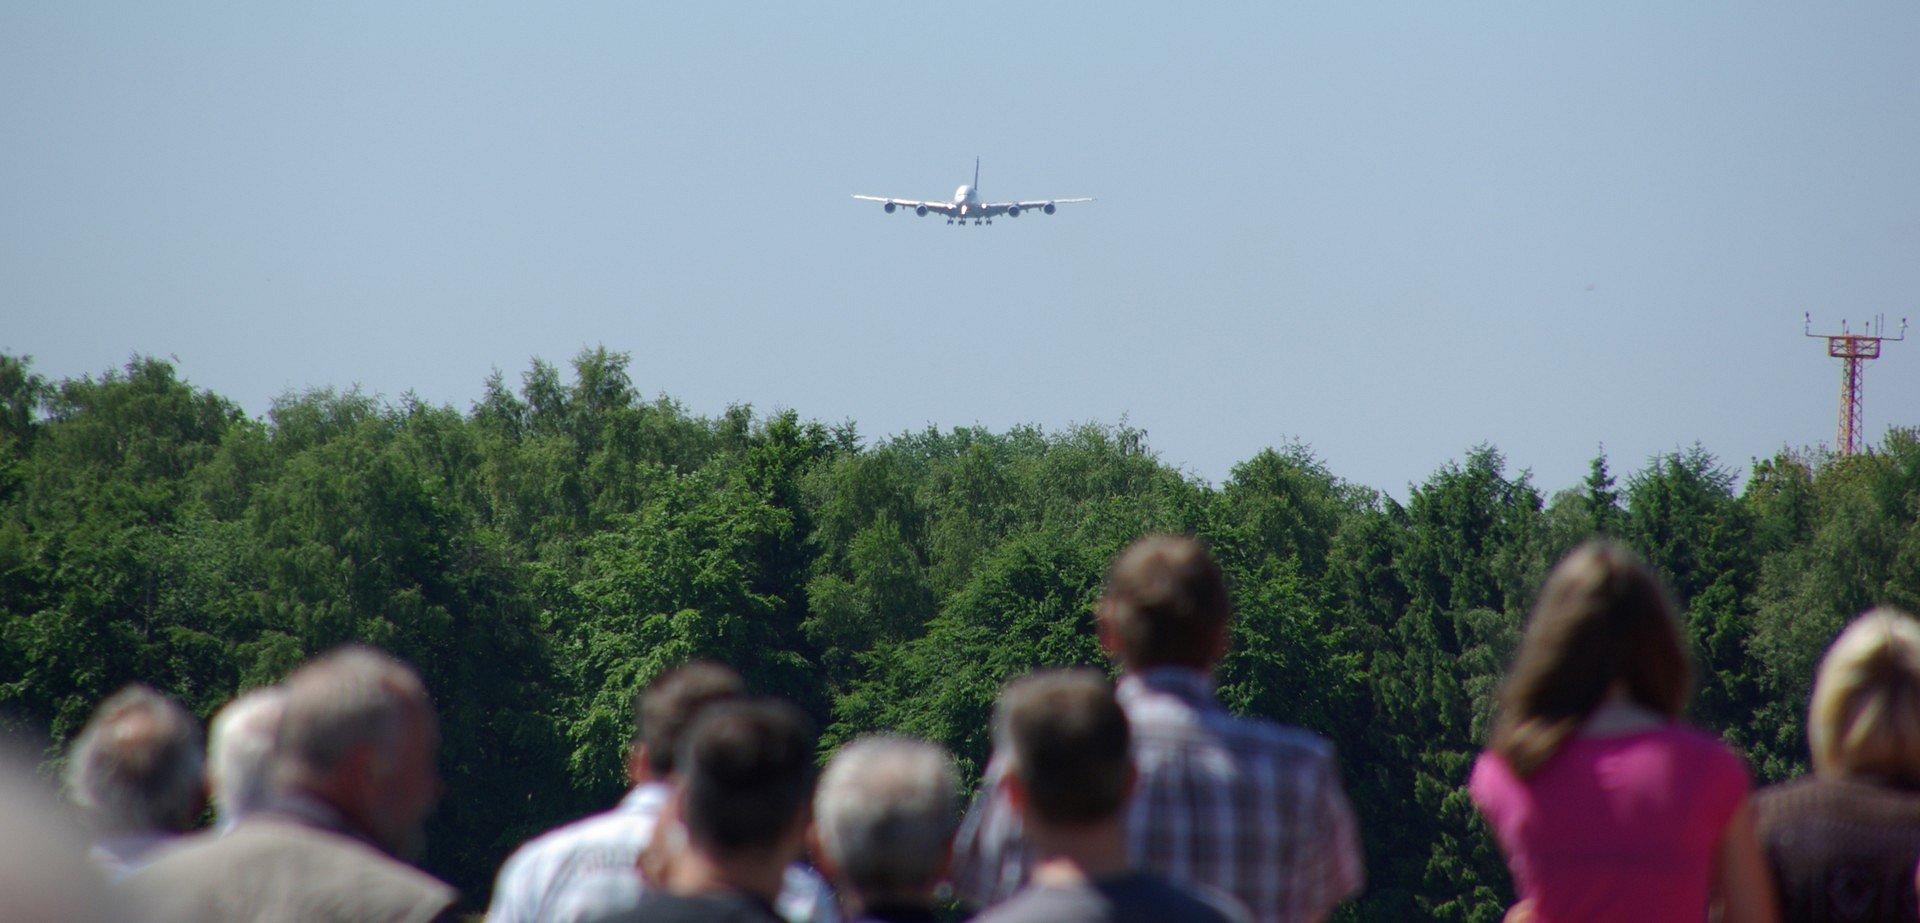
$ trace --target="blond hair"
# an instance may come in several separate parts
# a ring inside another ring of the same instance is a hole
[[[1895,608],[1882,606],[1861,615],[1839,635],[1818,668],[1808,719],[1808,737],[1815,767],[1820,772],[1876,776],[1893,782],[1920,785],[1920,623]]]

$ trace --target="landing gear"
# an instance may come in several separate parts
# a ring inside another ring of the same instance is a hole
[[[945,222],[949,225],[950,225],[954,224],[954,220],[950,218]]]
[[[983,222],[979,219],[975,219],[975,225],[977,226],[981,224]]]
[[[987,225],[991,225],[992,223],[992,219],[986,219],[986,223]]]

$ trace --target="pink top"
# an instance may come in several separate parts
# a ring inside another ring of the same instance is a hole
[[[1520,897],[1533,899],[1541,923],[1613,920],[1653,923],[1704,920],[1709,898],[1709,881],[1722,831],[1752,789],[1744,761],[1713,736],[1683,726],[1670,725],[1626,735],[1572,739],[1529,780],[1521,781],[1495,752],[1488,750],[1479,756],[1467,788],[1506,853]]]

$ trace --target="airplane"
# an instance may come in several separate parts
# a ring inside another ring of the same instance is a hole
[[[901,208],[911,209],[917,216],[924,217],[931,211],[947,216],[947,223],[965,225],[970,217],[976,226],[983,223],[991,225],[993,217],[1003,214],[1010,218],[1016,218],[1023,212],[1036,209],[1047,215],[1055,214],[1057,204],[1091,202],[1093,198],[1073,198],[997,203],[981,203],[978,192],[979,162],[977,157],[973,184],[959,186],[950,202],[906,200],[854,194],[854,199],[883,203],[883,210],[890,214]]]

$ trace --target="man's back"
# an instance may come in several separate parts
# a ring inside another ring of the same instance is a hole
[[[1244,903],[1255,920],[1268,923],[1318,920],[1359,888],[1364,874],[1354,818],[1338,778],[1330,744],[1310,732],[1268,722],[1232,717],[1220,706],[1204,673],[1182,668],[1162,668],[1124,675],[1115,694],[1131,725],[1137,781],[1127,821],[1129,856],[1136,865],[1182,884],[1219,890]],[[1003,900],[1025,881],[1026,869],[1020,826],[995,783],[968,817],[956,845],[957,879],[963,898],[983,908]]]
[[[488,923],[532,923],[549,918],[560,896],[571,887],[601,876],[632,873],[640,854],[650,840],[659,815],[671,788],[659,782],[637,786],[613,809],[549,831],[521,846],[505,863],[498,874],[488,915]]]
[[[241,823],[225,834],[202,833],[169,850],[127,881],[145,918],[163,923],[423,923],[441,918],[452,908],[457,894],[451,887],[353,837],[264,813]]]

